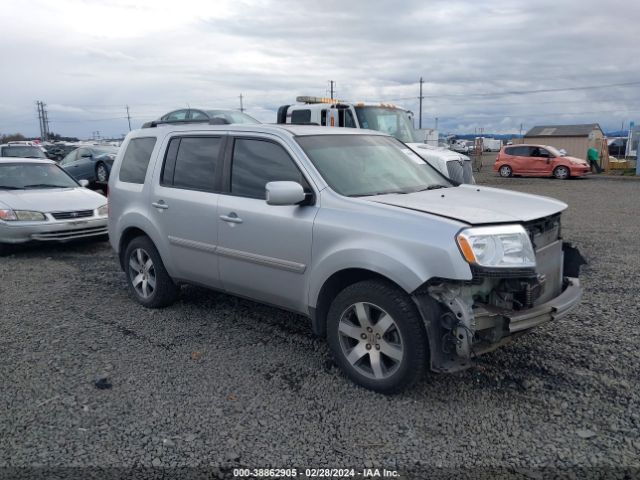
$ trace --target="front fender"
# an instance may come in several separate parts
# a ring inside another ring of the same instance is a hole
[[[382,275],[395,283],[408,293],[412,292],[429,279],[439,275],[430,266],[428,261],[420,261],[425,259],[420,259],[413,257],[408,253],[399,248],[386,245],[379,245],[380,248],[372,248],[370,244],[368,249],[357,248],[352,246],[333,251],[315,260],[312,271],[314,272],[309,284],[309,304],[312,309],[316,307],[321,289],[328,279],[334,274],[344,270],[353,269],[363,269]],[[448,257],[448,251],[432,252],[434,256],[438,256],[442,259]]]

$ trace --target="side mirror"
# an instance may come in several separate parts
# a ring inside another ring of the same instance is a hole
[[[90,183],[89,181],[85,179],[82,179],[78,181],[78,182],[80,186],[86,188],[88,187]]]
[[[266,192],[266,203],[270,205],[284,206],[287,205],[295,205],[305,200],[305,195],[303,187],[299,183],[291,181],[276,181],[267,183],[265,188]]]

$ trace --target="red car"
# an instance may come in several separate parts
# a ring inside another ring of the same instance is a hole
[[[525,144],[523,145],[514,145],[502,147],[496,159],[493,169],[503,177],[509,177],[513,175],[530,176],[550,176],[560,179],[583,176],[590,173],[590,167],[585,160],[564,155],[553,146]]]

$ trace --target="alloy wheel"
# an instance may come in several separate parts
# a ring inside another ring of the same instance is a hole
[[[106,167],[102,164],[100,164],[96,169],[96,176],[98,181],[101,182],[106,182],[108,179],[108,173]]]
[[[383,309],[371,303],[359,302],[350,306],[342,313],[338,325],[338,334],[341,351],[351,366],[360,374],[376,380],[386,379],[395,373],[399,367],[404,357],[404,345],[401,333],[394,319]]]
[[[132,251],[129,260],[129,274],[130,280],[134,289],[139,296],[146,299],[152,296],[156,287],[156,274],[154,265],[152,260],[148,253],[143,248],[138,248]]]

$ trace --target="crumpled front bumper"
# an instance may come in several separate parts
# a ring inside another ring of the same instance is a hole
[[[582,293],[582,289],[578,278],[565,278],[566,286],[560,295],[544,303],[529,309],[520,311],[503,311],[499,309],[487,307],[482,307],[482,311],[475,312],[476,321],[482,321],[481,317],[486,316],[501,316],[508,320],[508,329],[511,334],[525,331],[547,322],[560,319],[569,313],[579,304]]]

